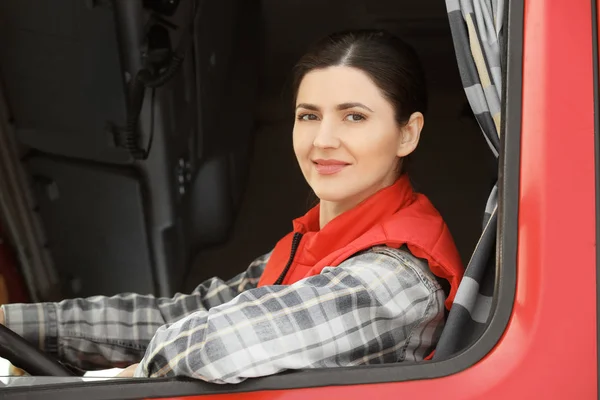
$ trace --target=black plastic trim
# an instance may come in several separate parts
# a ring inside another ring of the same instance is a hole
[[[512,312],[516,287],[516,269],[518,236],[518,215],[522,94],[522,80],[524,0],[509,0],[506,26],[507,44],[505,95],[503,105],[503,114],[499,180],[499,201],[497,259],[497,275],[492,320],[479,340],[472,346],[449,360],[425,362],[414,364],[410,363],[299,371],[289,372],[263,378],[251,379],[236,385],[219,385],[181,379],[141,379],[118,382],[113,381],[103,382],[71,383],[9,388],[2,388],[3,399],[35,399],[60,398],[64,400],[75,399],[128,399],[233,393],[256,391],[398,382],[421,379],[430,379],[454,374],[473,366],[491,351],[503,334]]]
[[[592,43],[593,65],[593,82],[594,104],[594,141],[595,175],[595,194],[596,244],[600,236],[600,102],[599,73],[598,24],[598,5],[597,0],[591,0],[592,16]],[[596,245],[596,300],[597,314],[596,319],[597,329],[596,333],[597,337],[597,369],[598,373],[597,386],[597,392],[600,397],[600,286],[599,282],[600,270],[600,247]]]

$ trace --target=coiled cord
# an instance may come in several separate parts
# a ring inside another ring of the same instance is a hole
[[[127,113],[127,119],[125,127],[121,132],[121,144],[131,155],[136,160],[144,160],[148,158],[151,149],[152,139],[152,134],[150,138],[148,146],[145,150],[139,144],[140,136],[138,130],[138,123],[143,103],[146,88],[155,89],[164,85],[174,77],[183,63],[186,53],[192,42],[193,32],[195,17],[183,33],[178,47],[165,70],[160,75],[155,76],[146,68],[141,69],[135,76],[130,85],[129,92],[129,105]],[[153,129],[151,129],[151,134],[153,133]]]

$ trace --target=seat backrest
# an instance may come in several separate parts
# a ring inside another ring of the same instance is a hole
[[[195,35],[196,73],[198,77],[199,123],[202,139],[197,145],[198,171],[192,183],[190,206],[190,240],[195,250],[219,244],[227,240],[240,206],[246,183],[255,129],[253,105],[257,103],[258,86],[263,42],[261,35],[260,17],[261,11],[260,2],[256,0],[224,0],[215,2],[201,2]]]

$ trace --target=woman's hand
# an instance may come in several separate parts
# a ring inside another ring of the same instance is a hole
[[[118,377],[133,377],[135,371],[139,363],[135,363],[137,364],[133,364],[126,368],[117,375],[115,376]]]

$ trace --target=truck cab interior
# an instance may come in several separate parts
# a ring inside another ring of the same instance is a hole
[[[400,36],[416,48],[426,70],[430,101],[420,145],[410,161],[409,172],[415,188],[429,197],[449,225],[465,266],[480,239],[486,202],[498,178],[498,160],[490,150],[464,93],[444,1],[343,0],[222,0],[218,1],[176,0],[52,0],[3,0],[0,4],[0,76],[3,125],[10,144],[13,179],[1,188],[14,196],[3,203],[1,225],[11,227],[9,239],[30,256],[20,254],[20,270],[32,301],[55,301],[65,298],[135,292],[166,296],[193,290],[201,281],[216,275],[227,279],[244,270],[254,258],[269,251],[280,238],[291,230],[291,220],[305,213],[316,201],[299,170],[292,149],[293,108],[290,90],[291,68],[311,42],[329,33],[350,28],[382,28]],[[134,93],[132,87],[140,70],[162,71],[163,78]]]

